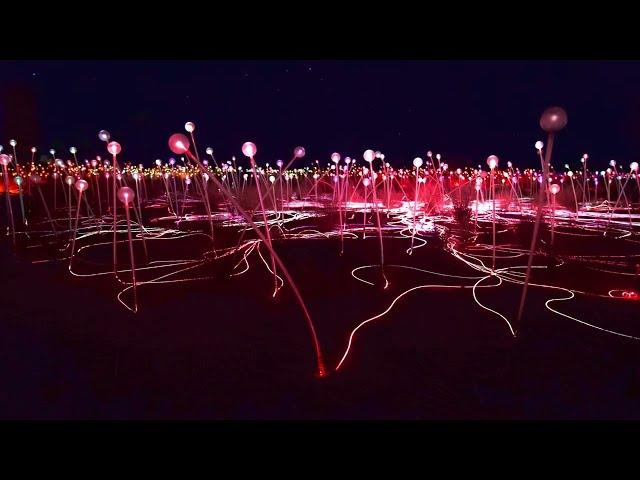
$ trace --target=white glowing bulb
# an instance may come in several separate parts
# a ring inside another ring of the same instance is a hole
[[[250,157],[254,157],[257,152],[257,148],[255,144],[251,142],[245,142],[242,147],[242,151],[245,156]]]
[[[366,161],[371,163],[374,159],[374,151],[369,149],[364,152],[363,156],[365,160]]]
[[[339,153],[335,152],[331,155],[331,160],[335,163],[337,164],[340,161],[341,157]]]
[[[206,152],[207,155],[212,155],[213,151],[214,150],[210,147],[207,147]]]
[[[10,142],[9,142],[12,147],[15,147],[17,145],[17,141],[13,139],[11,139]]]
[[[73,146],[69,148],[70,153],[73,154],[77,153],[77,151],[76,147],[73,147]]]
[[[490,155],[487,159],[487,164],[489,167],[492,170],[498,166],[499,160],[497,156],[495,155]]]
[[[185,129],[188,133],[192,133],[195,129],[195,124],[192,122],[187,122],[185,125]]]
[[[535,147],[537,150],[541,150],[544,146],[544,144],[541,140],[535,142]]]
[[[630,166],[630,170],[634,172],[638,170],[638,162],[637,162],[633,161],[635,162],[631,162]]]
[[[413,161],[413,165],[417,168],[421,167],[423,163],[423,161],[420,157],[416,157]]]

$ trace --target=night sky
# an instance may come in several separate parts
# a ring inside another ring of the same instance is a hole
[[[301,144],[308,151],[302,165],[317,159],[326,164],[333,150],[359,158],[367,147],[382,151],[393,164],[408,166],[415,156],[425,156],[427,150],[441,153],[452,167],[483,164],[488,154],[497,154],[503,162],[510,160],[520,166],[532,166],[538,163],[533,143],[546,139],[538,124],[540,114],[547,106],[560,105],[568,111],[569,123],[557,139],[553,162],[557,169],[565,163],[577,165],[582,154],[589,153],[593,162],[604,169],[611,158],[626,164],[640,157],[640,62],[604,61],[354,61],[294,61],[288,60],[226,61],[1,61],[0,143],[7,147],[10,138],[18,139],[21,158],[28,158],[28,148],[34,143],[42,154],[52,147],[68,156],[68,146],[78,146],[80,160],[106,154],[105,145],[97,139],[97,132],[105,128],[123,146],[123,160],[150,165],[157,158],[166,159],[172,155],[166,144],[170,133],[183,132],[186,120],[195,122],[199,151],[211,145],[218,160],[229,160],[232,154],[241,159],[241,144],[249,140],[258,144],[258,162],[290,159],[293,147]]]

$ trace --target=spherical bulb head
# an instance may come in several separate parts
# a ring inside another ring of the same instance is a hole
[[[73,147],[73,146],[69,148],[70,153],[73,154],[77,153],[77,151],[76,147]]]
[[[341,157],[339,153],[338,152],[334,152],[333,154],[332,152],[331,159],[332,161],[337,164],[340,161]]]
[[[433,155],[431,151],[429,151],[428,150],[427,155],[430,159],[432,156]]]
[[[305,147],[299,146],[294,149],[294,156],[297,158],[301,158],[305,156],[306,152],[304,148]]]
[[[206,154],[208,155],[212,155],[213,153],[213,149],[211,147],[207,147],[206,150]]]
[[[276,161],[276,165],[280,168],[282,168],[282,167],[284,163],[281,159],[279,159]]]
[[[4,165],[5,166],[9,165],[10,161],[11,161],[10,157],[6,154],[0,154],[0,164]]]
[[[65,181],[69,186],[73,185],[73,184],[75,180],[73,176],[67,176],[66,178],[65,176]]]
[[[195,129],[195,124],[192,122],[189,122],[185,123],[185,129],[188,133],[192,133]]]
[[[133,201],[135,194],[133,190],[129,187],[120,187],[117,193],[118,198],[123,204],[127,204]]]
[[[3,150],[4,148],[1,144],[0,147],[0,154]]]
[[[345,164],[348,165],[352,162],[350,161],[352,161],[350,157],[346,157],[345,160]]]
[[[94,159],[90,161],[91,165],[91,166],[95,168],[96,167],[98,162],[96,161],[98,160]]]
[[[15,183],[19,186],[22,184],[23,180],[21,176],[19,175],[18,175],[14,177],[14,178]]]
[[[436,159],[439,160],[441,159],[441,155],[439,154],[440,153],[436,154]]]
[[[9,142],[12,147],[15,147],[17,145],[17,141],[15,139],[11,139],[10,142]]]
[[[109,132],[105,130],[101,130],[98,134],[98,138],[102,141],[107,142],[110,140],[110,134]]]
[[[176,161],[175,158],[171,157],[169,160],[169,164],[172,165],[174,165]]]
[[[423,163],[423,161],[420,157],[416,157],[413,161],[413,165],[417,168],[421,167]]]
[[[573,175],[574,175],[572,171],[568,171],[567,174],[569,177],[573,177]]]
[[[55,156],[56,151],[54,150],[56,149],[50,149],[49,152],[52,156]]]
[[[550,188],[551,193],[555,195],[556,194],[560,191],[560,188],[558,184],[551,184],[549,188]]]
[[[613,167],[617,166],[616,165],[616,161],[614,160],[610,160],[609,165]]]
[[[257,151],[257,149],[256,145],[252,142],[245,142],[242,146],[242,151],[244,155],[248,157],[252,157],[256,155]]]
[[[541,150],[544,146],[544,143],[541,141],[539,140],[535,142],[535,147],[537,150]]]
[[[87,189],[88,187],[88,182],[82,179],[80,179],[75,182],[75,188],[79,191],[81,192]]]
[[[161,159],[157,159],[156,158],[155,163],[157,166],[161,166],[162,162]]]
[[[171,151],[176,154],[179,155],[183,154],[189,150],[190,144],[189,140],[185,135],[178,133],[171,135],[168,141],[168,145]]]
[[[35,153],[37,151],[36,147],[32,147],[31,150],[32,153]]]
[[[120,153],[121,151],[121,146],[118,142],[114,141],[113,141],[108,144],[108,150],[112,155],[116,155]]]
[[[547,132],[557,132],[566,126],[567,122],[567,114],[565,110],[560,107],[554,106],[546,109],[541,116],[540,120],[540,124],[541,128]]]
[[[369,178],[364,178],[363,180],[363,184],[366,188],[367,187],[370,185],[370,181]]]
[[[275,176],[271,175],[269,177],[269,181],[272,183],[276,182],[275,181]]]
[[[508,168],[512,168],[512,163],[513,162],[509,161],[507,163]]]
[[[634,162],[636,161],[632,162],[631,162],[630,166],[630,170],[634,172],[638,171],[638,162]]]
[[[495,155],[490,155],[487,159],[486,161],[488,166],[492,169],[496,168],[499,162],[499,158]]]
[[[374,151],[370,149],[369,149],[364,152],[363,157],[367,162],[373,162],[374,158]]]
[[[188,185],[192,184],[191,183],[191,179],[190,177],[186,177],[185,179],[185,183]]]

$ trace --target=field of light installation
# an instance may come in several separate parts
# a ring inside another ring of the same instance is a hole
[[[520,170],[516,164],[501,162],[499,150],[474,167],[459,168],[432,151],[412,160],[413,168],[396,168],[383,151],[339,152],[302,168],[306,148],[298,146],[283,160],[260,158],[259,146],[247,141],[232,159],[221,159],[196,136],[196,126],[190,122],[168,139],[167,156],[150,167],[122,162],[126,148],[104,130],[98,133],[95,152],[51,151],[48,163],[35,162],[36,149],[13,140],[1,151],[5,274],[14,288],[4,291],[4,309],[10,319],[20,307],[24,317],[49,318],[36,326],[57,339],[51,349],[70,352],[65,360],[51,361],[49,388],[36,415],[30,405],[8,411],[8,417],[243,418],[534,418],[637,417],[637,372],[630,366],[640,358],[640,327],[637,316],[640,285],[640,181],[637,162],[603,161],[578,152],[574,164],[554,165],[553,147],[568,119],[563,109],[552,106],[540,117],[543,139],[531,146],[531,155],[539,158],[540,168]],[[90,376],[81,392],[63,388],[78,365],[89,365]],[[36,301],[44,288],[58,300],[44,305]],[[605,407],[617,401],[615,415]]]

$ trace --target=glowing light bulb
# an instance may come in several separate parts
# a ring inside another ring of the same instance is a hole
[[[213,154],[213,149],[211,147],[207,147],[206,150],[206,154],[211,155]]]
[[[169,160],[169,164],[173,166],[174,165],[176,161],[175,158],[171,157]]]
[[[616,162],[615,160],[611,160],[609,163],[610,166],[614,167],[616,166]]]
[[[185,183],[186,185],[190,185],[191,183],[191,178],[187,176],[185,179]]]
[[[369,149],[364,152],[363,157],[365,160],[366,161],[371,163],[374,159],[374,151]]]
[[[9,165],[10,161],[11,161],[10,157],[6,154],[0,154],[0,163],[5,166]]]
[[[190,146],[190,142],[185,135],[177,133],[172,135],[169,139],[168,144],[169,147],[172,152],[178,155],[182,154],[188,151]]]
[[[428,157],[431,158],[432,158],[432,154],[433,155],[431,151],[428,151],[427,154]]]
[[[556,194],[560,191],[560,188],[558,184],[553,184],[548,188],[550,188],[550,192],[555,195]]]
[[[509,161],[507,163],[508,168],[512,168],[512,163],[513,162]]]
[[[257,151],[257,149],[256,145],[252,142],[245,142],[242,146],[242,151],[244,155],[248,157],[252,157],[256,155]]]
[[[350,157],[346,157],[345,160],[345,164],[348,165],[352,162],[351,158]]]
[[[107,142],[110,140],[110,134],[109,132],[105,130],[101,130],[98,134],[98,138],[102,141]]]
[[[632,162],[631,162],[630,166],[630,170],[634,172],[636,172],[638,169],[638,162],[634,162],[636,161]]]
[[[276,161],[276,165],[280,168],[282,168],[284,162],[280,159]]]
[[[32,153],[35,153],[37,151],[36,147],[32,147],[31,150]]]
[[[420,157],[416,157],[413,161],[413,165],[417,168],[421,167],[423,163],[423,161]]]
[[[15,183],[19,186],[22,184],[23,180],[21,176],[19,175],[18,175],[14,177],[14,178]]]
[[[537,150],[541,150],[544,146],[544,144],[541,140],[535,142],[535,147]]]
[[[13,139],[11,139],[10,142],[9,142],[12,147],[15,147],[17,145],[17,141]]]
[[[80,179],[76,181],[75,186],[76,189],[81,192],[87,189],[88,189],[88,182],[82,179]]]
[[[493,170],[495,168],[496,168],[499,162],[499,158],[495,155],[490,155],[487,159],[487,164],[489,167],[489,168]]]
[[[555,132],[559,131],[566,126],[567,122],[567,114],[565,110],[560,107],[554,106],[546,109],[541,116],[540,121],[540,125],[542,129],[548,132]]]
[[[113,155],[118,155],[121,151],[121,145],[117,142],[113,141],[109,143],[107,148],[109,152]]]
[[[337,164],[340,161],[341,157],[339,153],[338,152],[334,152],[333,154],[332,152],[331,159],[332,161]]]
[[[161,166],[162,162],[161,159],[157,159],[156,158],[155,163],[157,166]]]
[[[185,129],[188,133],[192,133],[195,129],[195,124],[192,122],[187,122],[184,127]]]
[[[367,187],[370,185],[370,179],[368,178],[364,178],[363,180],[363,184],[366,188]]]
[[[97,160],[93,159],[92,161],[91,159],[91,165],[94,169],[97,165]]]
[[[73,185],[73,184],[75,180],[73,176],[67,176],[66,178],[65,176],[65,181],[69,186]]]
[[[77,153],[77,151],[76,147],[73,147],[73,146],[69,148],[70,153],[73,154]]]
[[[117,196],[120,201],[125,204],[132,202],[135,197],[135,194],[133,190],[129,187],[120,187],[117,193]]]
[[[272,183],[276,182],[275,181],[275,176],[271,175],[269,177],[269,181]]]
[[[301,158],[305,156],[306,152],[304,148],[305,147],[299,146],[294,149],[294,156],[297,158]]]
[[[567,174],[570,178],[574,176],[572,175],[574,175],[572,171],[568,171]]]

